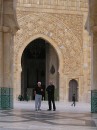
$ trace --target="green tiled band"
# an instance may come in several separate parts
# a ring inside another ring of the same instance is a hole
[[[97,90],[92,90],[91,93],[91,112],[93,113],[97,113]]]
[[[0,109],[12,109],[13,107],[13,89],[11,88],[0,88]]]

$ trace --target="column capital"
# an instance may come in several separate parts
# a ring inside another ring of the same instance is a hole
[[[9,33],[11,33],[12,32],[10,27],[4,26],[0,26],[0,32]]]

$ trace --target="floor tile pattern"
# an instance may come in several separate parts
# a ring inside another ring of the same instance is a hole
[[[75,108],[70,106],[70,104],[67,104],[66,108],[64,110],[60,108],[63,108],[63,102],[62,104],[58,103],[56,103],[57,107],[57,110],[55,111],[47,111],[47,102],[45,102],[42,104],[43,106],[41,111],[35,111],[34,108],[34,102],[32,103],[27,102],[29,103],[22,102],[24,103],[19,102],[21,103],[15,104],[15,108],[12,110],[0,110],[0,130],[57,130],[78,130],[97,130],[96,123],[97,125],[97,114],[91,114],[89,111],[90,108],[88,108],[89,106],[87,105],[87,112],[86,109],[81,105],[82,106],[79,110],[80,104],[78,104]],[[68,110],[68,111],[65,110],[69,109]],[[33,107],[32,109],[30,108]],[[75,109],[76,111],[73,110]]]

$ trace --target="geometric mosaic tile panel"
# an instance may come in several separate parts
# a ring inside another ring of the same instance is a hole
[[[92,90],[91,93],[91,112],[93,113],[97,113],[97,90]]]
[[[8,109],[12,109],[13,107],[13,88],[0,88],[0,109],[4,109],[2,110]]]

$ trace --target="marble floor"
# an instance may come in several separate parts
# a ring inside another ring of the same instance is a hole
[[[14,105],[14,109],[12,110],[0,110],[0,130],[57,130],[79,130],[97,130],[97,114],[91,114],[90,111],[90,104],[82,103],[78,103],[77,102],[76,107],[72,107],[71,104],[71,103],[60,102],[56,102],[57,111],[47,111],[48,107],[48,106],[47,102],[42,101],[41,111],[35,111],[34,108],[34,101],[30,102],[15,102]]]

